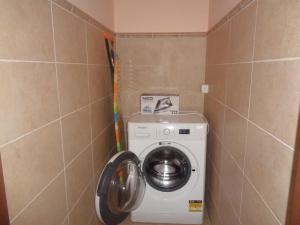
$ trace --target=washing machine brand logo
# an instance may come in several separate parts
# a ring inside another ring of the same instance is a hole
[[[143,100],[147,100],[152,101],[153,99],[153,97],[151,96],[143,96],[142,98]]]
[[[147,127],[145,126],[138,126],[137,129],[147,129]]]

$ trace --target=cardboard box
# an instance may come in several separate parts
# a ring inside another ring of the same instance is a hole
[[[179,113],[179,95],[175,95],[153,94],[142,94],[141,97],[141,113],[144,114],[166,114],[170,115]]]

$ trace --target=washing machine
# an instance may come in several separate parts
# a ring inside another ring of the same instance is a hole
[[[115,225],[120,223],[130,215],[133,222],[161,223],[182,224],[203,224],[204,202],[205,172],[206,146],[208,126],[207,121],[201,114],[191,113],[187,114],[169,115],[146,115],[138,114],[129,119],[128,126],[128,151],[119,152],[111,158],[104,168],[99,180],[96,194],[95,203],[97,215],[102,222],[108,225]]]

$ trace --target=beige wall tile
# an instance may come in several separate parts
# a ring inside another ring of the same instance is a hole
[[[221,225],[221,221],[217,211],[214,204],[213,204],[211,200],[208,200],[207,207],[207,209],[208,211],[211,224],[212,225]]]
[[[92,124],[92,137],[93,139],[97,137],[103,130],[105,128],[111,123],[113,122],[113,107],[111,98],[106,98],[102,100],[93,104],[92,104],[91,108]]]
[[[38,194],[46,185],[52,179],[62,170],[63,166],[61,144],[59,123],[54,123],[23,138],[14,143],[7,146],[0,150],[3,164],[3,170],[5,182],[9,213],[11,219],[17,215],[30,200]]]
[[[122,66],[120,72],[120,89],[122,92],[129,91],[137,91],[152,88],[159,88],[172,86],[169,81],[169,73],[160,65],[155,65],[151,66],[145,65],[136,65],[128,64]]]
[[[129,117],[133,114],[139,112],[140,112],[140,97],[142,93],[140,92],[134,92],[130,91],[128,92],[121,92],[121,94],[120,101],[127,104],[121,104],[120,107],[121,112],[124,117]],[[157,93],[155,92],[148,92],[151,93]]]
[[[191,93],[184,93],[180,94],[180,106],[179,104],[180,111],[196,111],[202,113],[203,113],[204,94],[198,92],[193,92]]]
[[[0,58],[9,59],[35,60],[44,61],[53,61],[53,41],[51,19],[50,1],[40,0],[24,0],[22,1],[14,0],[8,1],[1,1],[0,16],[0,27],[1,31],[0,38]]]
[[[68,200],[69,208],[72,208],[79,197],[81,193],[91,180],[93,176],[92,167],[92,152],[91,147],[89,147],[76,158],[66,169],[66,182],[67,186]]]
[[[226,93],[226,71],[228,66],[220,65],[211,65],[213,66],[208,66],[206,72],[206,80],[205,78],[206,84],[210,85],[209,86],[209,94],[221,101],[225,103]]]
[[[62,9],[55,5],[53,5],[53,16],[54,30],[54,34],[56,49],[56,57],[58,62],[65,62],[82,63],[86,63],[86,40],[85,23],[77,17]]]
[[[257,2],[255,0],[254,2],[231,20],[231,27],[230,50],[230,61],[233,62],[249,61],[252,60],[253,56],[254,35],[256,15]]]
[[[214,33],[210,33],[207,37],[207,45],[206,54],[207,52],[206,59],[206,65],[211,65],[215,63],[216,46],[216,32],[212,32]]]
[[[300,78],[299,74],[300,70],[300,60],[294,61],[277,62],[259,63],[255,63],[254,68],[252,86],[252,91],[250,114],[250,119],[282,140],[286,143],[293,147],[295,142],[296,128],[299,109],[300,95]]]
[[[251,79],[252,65],[250,64],[237,64],[233,65],[227,66],[226,77],[226,104],[241,114],[246,117],[248,117],[248,113],[250,94],[250,87]]]
[[[90,224],[88,225],[103,225],[103,223],[101,223],[99,219],[97,217],[96,213],[94,213],[93,217]]]
[[[109,155],[110,151],[112,150],[113,144],[113,131],[114,133],[113,126],[105,130],[104,133],[103,133],[94,140],[93,145],[93,153],[94,167],[94,171],[95,175],[104,165],[105,161]]]
[[[140,65],[158,65],[162,64],[164,58],[168,58],[167,54],[162,54],[164,38],[155,38],[157,39],[149,38],[118,38],[117,41],[117,48],[118,54],[123,63],[127,64]]]
[[[224,117],[224,106],[219,103],[210,97],[205,96],[205,108],[204,113],[210,125],[210,129],[216,133],[221,140],[223,139],[223,135]]]
[[[214,166],[219,174],[221,173],[222,165],[222,144],[213,132],[210,132],[208,136],[208,139],[207,154]]]
[[[247,121],[241,117],[237,114],[228,109],[225,112],[224,136],[224,145],[226,149],[230,153],[242,170],[244,167],[244,163],[245,149],[246,137]]]
[[[229,62],[230,52],[230,23],[228,22],[225,24],[217,30],[215,34],[216,36],[216,47],[215,51],[214,60],[213,62],[216,64],[222,64],[228,62]]]
[[[226,195],[227,194],[223,191],[221,191],[220,196],[220,216],[222,219],[222,225],[240,225],[238,215],[232,206],[230,202],[230,201]]]
[[[291,174],[293,157],[293,152],[264,132],[254,126],[249,124],[246,159],[246,167],[245,171],[247,175],[269,205],[282,223],[284,223],[286,213]]]
[[[208,184],[208,190],[211,200],[216,208],[216,209],[219,213],[220,197],[220,188],[221,190],[220,184],[221,186],[220,182],[219,175],[213,166],[212,167],[211,172],[211,176],[209,180],[211,182],[209,183]]]
[[[65,176],[61,175],[53,181],[50,186],[37,197],[14,221],[11,225],[23,225],[27,224],[34,225],[48,225],[61,224],[67,213],[66,210],[66,201],[64,181],[64,177]]]
[[[106,52],[105,43],[103,35],[103,31],[100,30],[91,25],[87,25],[87,45],[88,59],[88,63],[91,64],[107,64],[108,66],[108,61]]]
[[[90,184],[81,197],[81,198],[73,210],[71,211],[69,219],[69,224],[72,225],[85,225],[89,223],[89,222],[92,218],[94,211],[94,195],[92,185]]]
[[[93,102],[108,95],[112,94],[112,81],[110,72],[108,66],[98,65],[91,65],[93,66],[88,66],[89,74],[90,94],[90,100]]]
[[[87,68],[85,65],[63,64],[58,64],[57,68],[58,70],[58,76],[59,90],[61,107],[61,111],[62,115],[69,113],[81,107],[85,106],[89,103],[88,88],[88,83]]]
[[[164,53],[160,53],[163,60],[163,65],[171,63],[175,65],[189,65],[193,66],[194,65],[201,64],[201,65],[205,63],[206,49],[206,37],[183,37],[179,38],[177,37],[175,38],[160,38],[162,45],[162,49]]]
[[[55,69],[54,65],[48,64],[24,63],[0,63],[0,103],[1,107],[0,114],[0,122],[1,126],[0,133],[0,145],[43,125],[59,117],[58,111],[57,92],[55,76]]]
[[[91,139],[90,116],[90,111],[89,107],[87,107],[70,115],[62,119],[62,128],[64,152],[64,158],[66,163],[69,163],[74,157],[91,143]]]
[[[232,206],[236,213],[239,213],[242,192],[243,178],[243,173],[236,164],[230,156],[226,151],[223,151],[222,160],[222,168],[220,178],[222,185],[222,189],[226,194],[228,196],[228,200],[230,201]]]
[[[278,221],[275,219],[270,211],[256,192],[252,187],[246,180],[244,186],[242,209],[241,216],[241,221],[243,225],[279,225]]]
[[[181,93],[190,92],[194,92],[199,93],[201,86],[204,82],[204,69],[205,71],[204,63],[195,62],[193,63],[176,63],[172,62],[170,66],[163,66],[163,76],[169,75],[166,78],[168,79],[167,86],[177,88],[180,92]],[[195,58],[198,59],[200,58]]]
[[[256,33],[255,52],[255,59],[268,59],[300,56],[300,34],[299,29],[300,23],[299,16],[300,6],[300,2],[296,0],[288,0],[284,1],[280,0],[265,0],[263,1],[259,1],[258,8],[257,29]]]

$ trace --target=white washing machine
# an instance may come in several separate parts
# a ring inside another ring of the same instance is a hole
[[[139,114],[132,117],[128,123],[128,147],[130,151],[126,151],[118,153],[107,163],[102,173],[98,184],[95,202],[98,217],[107,225],[115,225],[121,223],[130,213],[132,222],[168,223],[177,224],[203,224],[205,173],[206,144],[208,125],[206,120],[201,114],[191,113],[190,114],[166,115],[143,115]]]

